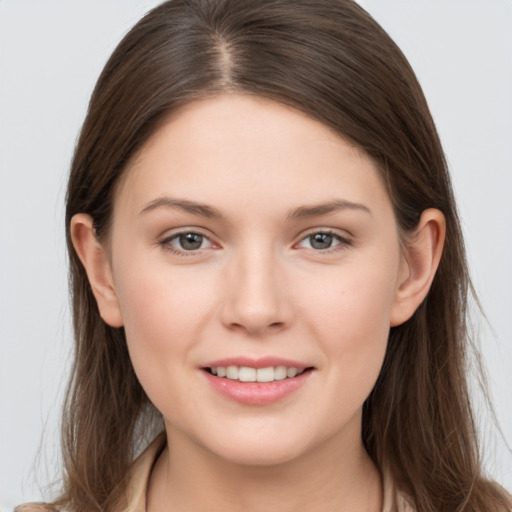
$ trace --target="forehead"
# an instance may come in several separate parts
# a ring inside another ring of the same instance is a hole
[[[335,196],[353,202],[386,200],[387,196],[376,166],[367,155],[335,133],[327,126],[293,109],[275,102],[257,97],[240,95],[223,95],[218,97],[192,102],[175,112],[145,144],[124,174],[117,190],[116,203],[143,208],[144,203],[163,195],[210,203],[227,208],[239,209],[242,203],[247,210],[251,205],[258,211],[258,206],[292,208],[298,204],[321,202]]]

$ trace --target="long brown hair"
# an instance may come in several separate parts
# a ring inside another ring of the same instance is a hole
[[[363,407],[363,439],[368,452],[379,468],[386,467],[400,491],[409,498],[419,512],[486,512],[510,505],[503,490],[483,478],[467,383],[467,300],[471,289],[460,226],[443,151],[421,87],[404,56],[387,34],[361,7],[351,0],[171,0],[152,10],[125,36],[105,66],[94,91],[73,160],[68,189],[66,217],[75,336],[75,359],[63,417],[63,446],[65,466],[65,484],[62,498],[56,503],[77,512],[110,511],[123,496],[128,469],[135,453],[152,433],[157,416],[135,376],[126,347],[124,329],[107,326],[100,317],[87,277],[72,245],[69,230],[71,217],[79,212],[91,215],[100,240],[108,235],[115,186],[128,163],[175,108],[195,99],[233,91],[268,98],[292,107],[328,125],[370,155],[380,169],[393,203],[397,221],[403,233],[413,230],[425,208],[438,208],[446,216],[447,234],[443,257],[429,294],[409,322],[391,329],[386,357],[377,384]]]

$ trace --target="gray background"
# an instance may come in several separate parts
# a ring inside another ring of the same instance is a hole
[[[73,147],[95,81],[106,59],[122,36],[156,1],[128,0],[33,0],[0,0],[0,510],[7,511],[20,501],[40,499],[48,485],[58,474],[58,413],[69,361],[70,325],[67,296],[63,217],[65,181]],[[512,0],[364,0],[360,1],[388,31],[403,50],[419,76],[444,143],[463,220],[474,281],[490,325],[481,322],[481,341],[488,366],[490,387],[504,436],[512,443],[512,221]],[[512,458],[502,441],[494,441],[489,428],[484,428],[490,473],[512,490]]]

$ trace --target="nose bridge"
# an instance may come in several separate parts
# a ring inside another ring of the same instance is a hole
[[[279,260],[274,250],[267,241],[267,245],[257,244],[251,244],[236,252],[230,264],[229,276],[226,285],[227,294],[224,306],[223,317],[225,324],[232,328],[241,328],[252,334],[260,334],[269,330],[279,330],[285,327],[290,321],[290,306],[287,301],[284,288],[283,275],[280,271],[281,267]]]

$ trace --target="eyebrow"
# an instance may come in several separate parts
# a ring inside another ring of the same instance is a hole
[[[342,199],[336,199],[328,202],[309,206],[301,206],[290,211],[287,217],[289,219],[301,219],[326,215],[341,210],[357,210],[365,212],[372,216],[371,210],[367,206]]]
[[[221,218],[222,216],[221,212],[213,207],[209,206],[208,205],[187,200],[175,199],[167,197],[160,197],[147,204],[138,215],[142,215],[155,209],[163,207],[173,209],[177,209],[185,211],[185,212],[209,218]]]
[[[310,206],[301,206],[288,211],[287,219],[301,219],[326,215],[341,210],[357,210],[365,212],[371,215],[370,209],[362,204],[349,201],[342,199],[338,199]],[[209,218],[222,218],[223,216],[221,212],[215,208],[205,204],[187,200],[168,198],[170,197],[160,197],[150,202],[140,211],[139,216],[161,207],[182,210],[189,213]]]

